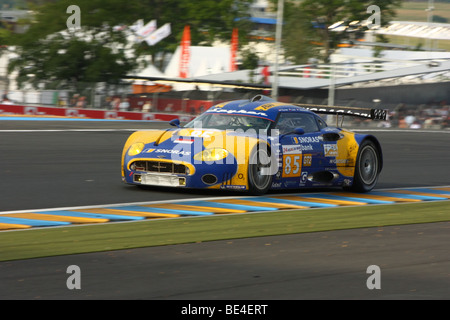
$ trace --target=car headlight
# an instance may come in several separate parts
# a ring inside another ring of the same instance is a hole
[[[198,153],[194,156],[194,160],[203,161],[214,161],[221,160],[227,157],[228,155],[228,151],[224,149],[220,148],[215,148],[211,149],[207,149],[199,153]]]
[[[128,151],[128,155],[131,156],[137,155],[137,154],[141,153],[145,146],[145,144],[140,142],[139,142],[131,145]]]

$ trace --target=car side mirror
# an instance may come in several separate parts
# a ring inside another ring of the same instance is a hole
[[[305,134],[305,130],[304,129],[299,127],[300,128],[295,128],[293,132],[294,134],[301,135]]]
[[[169,123],[171,126],[175,126],[179,128],[180,128],[180,121],[177,117],[177,119],[174,119],[169,122]]]
[[[293,131],[280,135],[280,139],[287,135],[293,134],[300,135],[306,134],[305,133],[304,129],[299,127],[300,128],[295,128]]]

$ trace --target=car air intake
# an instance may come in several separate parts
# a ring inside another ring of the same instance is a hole
[[[210,174],[206,174],[202,176],[201,180],[206,184],[211,185],[217,183],[218,179],[215,175]]]
[[[171,162],[155,161],[135,161],[130,166],[131,169],[136,171],[151,172],[165,173],[184,174],[188,173],[187,167],[182,164],[176,164]]]

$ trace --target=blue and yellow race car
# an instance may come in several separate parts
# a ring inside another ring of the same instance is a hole
[[[261,195],[272,189],[292,189],[335,186],[358,192],[368,192],[375,186],[383,166],[382,150],[379,141],[372,135],[355,133],[340,128],[328,126],[319,114],[351,115],[372,119],[385,119],[386,111],[376,109],[362,109],[358,110],[307,105],[297,105],[275,101],[267,97],[259,95],[250,100],[236,100],[215,105],[192,121],[181,127],[178,120],[170,122],[174,128],[163,130],[144,130],[133,133],[126,142],[122,154],[122,180],[129,184],[144,186],[162,186],[166,187],[220,189],[246,191],[254,195]]]

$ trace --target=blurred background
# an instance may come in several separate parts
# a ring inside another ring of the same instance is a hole
[[[107,110],[124,113],[116,115],[125,118],[145,113],[149,119],[158,119],[148,114],[170,114],[195,116],[221,101],[246,98],[259,94],[265,94],[284,102],[389,109],[389,121],[381,123],[352,122],[357,126],[395,127],[417,129],[449,129],[450,69],[450,0],[418,1],[384,0],[371,1],[347,0],[337,1],[315,0],[156,0],[102,1],[0,0],[0,89],[2,93],[0,114],[22,114],[27,106],[45,106],[50,114],[54,109]]]

